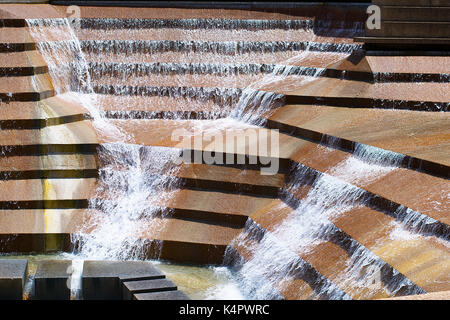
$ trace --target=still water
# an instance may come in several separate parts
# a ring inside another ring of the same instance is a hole
[[[191,299],[200,300],[222,300],[226,299],[235,300],[246,299],[239,290],[235,279],[232,273],[227,267],[207,265],[206,266],[172,263],[167,261],[155,260],[148,260],[166,274],[166,277],[174,282],[178,288],[188,295]],[[31,284],[37,269],[38,261],[47,260],[68,260],[77,261],[79,258],[75,255],[67,253],[54,253],[50,254],[34,254],[28,255],[0,254],[0,259],[28,259],[28,274],[24,292],[24,299],[31,299]],[[72,299],[76,299],[76,295],[72,295]]]

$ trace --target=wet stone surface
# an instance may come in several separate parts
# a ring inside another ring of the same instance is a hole
[[[72,262],[63,260],[48,260],[39,262],[34,281],[33,299],[38,300],[70,300],[70,292],[69,281]]]
[[[166,276],[149,262],[139,261],[85,261],[83,267],[82,284],[83,300],[96,300],[107,299],[118,300],[122,299],[122,283],[125,281],[162,279]]]
[[[177,290],[177,286],[171,281],[167,279],[157,279],[153,280],[149,280],[135,281],[123,282],[123,300],[132,300],[133,294],[142,293],[154,292],[173,291]]]

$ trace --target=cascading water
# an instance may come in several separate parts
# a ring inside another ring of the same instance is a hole
[[[179,152],[165,148],[138,146],[133,143],[133,137],[126,134],[105,117],[105,113],[98,104],[93,88],[88,64],[81,49],[80,43],[68,19],[33,19],[27,20],[32,36],[36,39],[39,50],[48,64],[51,77],[58,94],[63,94],[67,101],[77,101],[88,110],[99,135],[109,142],[101,145],[99,156],[103,165],[100,169],[100,176],[97,189],[90,201],[89,208],[93,213],[78,234],[73,235],[73,240],[82,258],[109,259],[135,259],[143,257],[144,244],[142,239],[143,225],[151,225],[156,239],[164,219],[152,219],[167,212],[163,210],[164,200],[169,196],[171,187],[177,183],[172,171],[176,170],[174,164]],[[43,41],[49,34],[52,39],[67,38],[61,42],[49,42]],[[82,94],[71,90],[84,92]]]
[[[39,41],[38,48],[47,62],[56,91],[69,102],[77,101],[89,111],[95,128],[105,140],[98,153],[102,164],[97,190],[90,201],[90,209],[93,213],[84,227],[74,238],[82,258],[107,259],[138,259],[147,256],[148,241],[144,234],[156,240],[164,225],[164,217],[171,213],[163,208],[165,200],[170,198],[177,186],[175,161],[180,152],[168,148],[139,146],[133,143],[133,137],[125,133],[108,118],[108,114],[97,100],[97,93],[112,93],[119,95],[186,97],[233,107],[227,116],[234,121],[245,122],[252,125],[262,125],[273,109],[283,104],[284,96],[263,89],[270,88],[288,90],[313,81],[324,72],[324,68],[299,67],[295,65],[307,60],[316,52],[332,52],[338,56],[328,59],[329,64],[361,48],[352,44],[327,44],[313,41],[312,25],[304,22],[278,26],[290,29],[305,29],[311,36],[307,42],[244,42],[157,41],[79,41],[67,19],[28,20],[32,35],[38,41],[46,38],[51,33],[50,39],[64,38],[65,41]],[[287,205],[293,206],[293,213],[269,230],[248,219],[244,232],[235,239],[225,258],[231,260],[233,246],[244,246],[253,253],[249,260],[240,263],[237,275],[246,298],[282,298],[280,291],[288,278],[311,272],[311,266],[301,257],[340,232],[332,223],[339,215],[365,204],[365,191],[360,187],[389,173],[402,161],[401,155],[362,145],[357,145],[354,154],[324,173],[312,179],[310,169],[301,165],[294,168],[284,195]],[[315,296],[333,299],[349,299],[348,293],[366,297],[371,295],[363,289],[375,285],[374,291],[386,290],[392,295],[400,291],[408,293],[421,292],[407,279],[393,274],[388,283],[381,283],[376,277],[384,272],[387,264],[353,239],[349,249],[351,264],[331,282],[316,274]],[[207,64],[126,64],[88,63],[84,55],[92,53],[136,53],[192,52],[234,55],[257,51],[272,52],[300,51],[285,60],[268,65],[256,64],[213,65]],[[218,75],[263,74],[260,79],[244,89],[192,89],[180,87],[159,87],[107,86],[95,83],[96,79],[108,75],[119,75],[125,78],[136,75],[169,74],[192,74]],[[245,29],[274,27],[261,21],[235,23],[230,27],[230,20],[218,26],[218,21],[198,21],[180,20],[178,25],[168,26],[172,28],[239,28]],[[129,21],[111,20],[86,20],[84,27],[95,29],[107,29],[125,22],[127,28],[163,28],[168,22]],[[306,195],[299,200],[294,196],[307,185]],[[418,219],[409,211],[406,219]],[[285,82],[291,76],[295,81]]]

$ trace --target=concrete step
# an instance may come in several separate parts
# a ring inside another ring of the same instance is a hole
[[[427,236],[422,236],[406,230],[399,225],[393,218],[383,214],[383,213],[365,208],[360,208],[355,210],[351,210],[333,220],[334,224],[368,249],[422,288],[427,292],[431,292],[444,290],[448,290],[450,262],[450,250],[444,241],[431,235]],[[431,273],[433,279],[434,280],[430,280]]]
[[[82,29],[76,34],[81,41],[88,40],[148,40],[193,41],[217,41],[217,29],[202,29],[194,30],[172,29],[116,29],[104,30]],[[260,42],[279,41],[297,42],[302,41],[310,41],[326,43],[353,43],[352,39],[344,36],[340,37],[334,37],[323,35],[314,35],[312,32],[303,30],[281,30],[258,30],[254,31],[246,30],[220,30],[220,36],[229,41],[256,41]]]
[[[145,293],[138,293],[133,295],[133,300],[190,300],[190,298],[185,294],[181,291],[178,290],[174,291],[155,292]]]
[[[23,300],[23,290],[27,274],[28,261],[24,259],[0,259],[0,300]]]
[[[149,262],[143,261],[99,261],[87,260],[83,262],[82,283],[82,292],[84,300],[119,300],[123,299],[122,292],[123,284],[129,281],[134,281],[154,279],[161,279],[166,278],[164,274]]]
[[[69,280],[71,272],[71,268],[72,262],[67,260],[44,260],[39,262],[36,273],[34,277],[34,287],[32,295],[34,300],[70,300],[70,291]]]
[[[133,300],[133,295],[136,294],[145,293],[160,292],[173,291],[177,290],[177,286],[171,281],[167,279],[156,279],[154,280],[144,280],[124,282],[123,285],[123,292],[122,296],[124,300]]]

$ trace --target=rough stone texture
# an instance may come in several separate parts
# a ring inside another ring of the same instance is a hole
[[[23,288],[27,273],[28,261],[23,259],[0,259],[0,300],[22,300]]]
[[[176,291],[155,292],[134,294],[134,300],[190,300],[190,298],[185,294],[181,291],[176,290]]]
[[[165,278],[164,274],[156,268],[150,262],[136,261],[84,261],[82,279],[82,285],[83,299],[88,300],[101,300],[106,299],[117,300],[122,299],[122,283],[125,281],[160,279]]]
[[[434,292],[423,294],[417,295],[413,295],[397,297],[382,300],[450,300],[450,291],[442,291],[440,292]]]
[[[133,300],[133,295],[138,293],[157,292],[170,291],[177,290],[177,286],[171,281],[167,279],[156,279],[152,280],[127,281],[123,283],[123,300]]]
[[[34,281],[33,299],[38,300],[70,300],[70,289],[68,286],[72,263],[71,261],[57,260],[45,260],[39,262]]]

